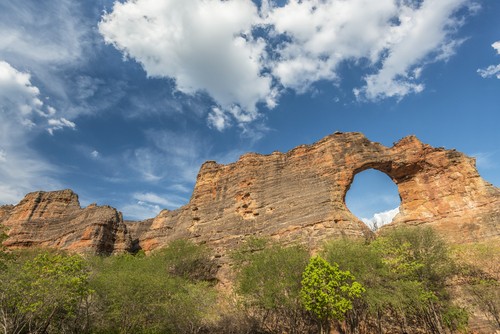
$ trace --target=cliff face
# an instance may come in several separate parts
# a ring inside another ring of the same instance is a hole
[[[412,136],[403,139],[390,148],[370,141],[359,133],[336,133],[310,146],[300,146],[287,153],[274,153],[270,155],[246,154],[233,164],[221,165],[214,162],[207,162],[201,167],[192,197],[188,205],[176,211],[162,211],[139,237],[139,245],[148,252],[176,238],[188,238],[215,246],[223,253],[225,248],[231,248],[248,235],[268,236],[287,241],[300,241],[314,248],[326,239],[338,236],[367,237],[372,233],[345,206],[345,196],[356,174],[366,169],[373,168],[385,173],[397,184],[402,201],[399,213],[391,226],[426,224],[433,227],[452,242],[465,242],[484,239],[500,235],[500,190],[485,182],[478,174],[474,160],[456,151],[430,147]]]
[[[125,251],[132,248],[151,251],[179,238],[186,238],[210,245],[222,256],[248,236],[268,236],[287,242],[301,242],[315,249],[326,239],[341,236],[371,238],[372,232],[348,210],[345,204],[345,196],[356,174],[366,169],[373,168],[385,173],[396,183],[402,200],[400,211],[390,226],[425,224],[431,226],[452,242],[467,242],[498,237],[500,217],[500,190],[481,179],[476,169],[474,160],[456,151],[430,147],[412,136],[403,139],[390,148],[370,141],[359,133],[335,133],[312,145],[300,146],[286,153],[275,152],[269,155],[245,154],[237,162],[227,165],[208,162],[202,165],[191,200],[186,206],[174,211],[163,210],[156,218],[140,222],[123,222],[120,214],[110,207],[89,207],[81,210],[76,195],[69,191],[29,194],[17,207],[0,207],[0,220],[9,230],[5,246],[16,247],[35,245],[50,246],[73,250],[90,249],[100,252]]]
[[[18,205],[9,208],[8,212],[2,216],[0,209],[0,222],[5,226],[8,237],[4,243],[6,247],[13,249],[31,247],[50,247],[83,253],[85,252],[105,254],[109,254],[115,251],[126,251],[130,246],[130,237],[122,221],[121,214],[111,207],[105,206],[99,207],[92,205],[84,209],[80,207],[78,196],[70,190],[62,190],[63,191],[45,192],[40,191],[28,194]]]

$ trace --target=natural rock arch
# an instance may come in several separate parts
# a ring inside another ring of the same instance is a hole
[[[391,225],[416,225],[425,224],[433,227],[450,241],[463,242],[499,237],[500,190],[482,179],[476,169],[474,160],[457,151],[434,148],[421,142],[414,136],[405,137],[390,148],[368,140],[360,133],[335,133],[311,145],[302,145],[286,153],[275,152],[269,155],[251,153],[243,155],[237,162],[225,166],[210,160],[201,166],[190,202],[178,210],[164,210],[157,217],[141,222],[123,222],[120,214],[110,207],[92,207],[81,209],[73,193],[68,191],[29,195],[15,207],[0,207],[0,222],[9,229],[6,245],[16,247],[43,245],[63,248],[81,252],[91,250],[97,251],[104,246],[117,252],[130,249],[132,240],[145,251],[151,251],[179,238],[186,238],[210,245],[222,256],[249,236],[266,236],[292,243],[299,242],[316,249],[327,239],[341,236],[370,238],[374,234],[346,208],[345,195],[356,174],[366,169],[373,168],[389,175],[396,184],[401,198],[400,212]],[[64,226],[69,226],[73,229],[69,232]]]
[[[352,181],[343,197],[343,201],[350,212],[359,219],[374,219],[376,214],[380,215],[389,211],[395,210],[399,211],[399,207],[401,204],[401,197],[397,185],[389,175],[382,171],[371,167],[357,172],[353,177]],[[380,199],[380,195],[389,196],[393,199],[397,199],[397,205],[388,205],[388,203],[380,204],[387,199]],[[383,225],[375,225],[365,222],[370,229],[375,230],[391,222],[386,221]],[[374,211],[373,203],[377,203],[377,211]],[[360,215],[360,211],[365,211],[364,215]],[[364,202],[368,202],[368,204],[359,204]],[[373,197],[379,197],[374,200]],[[366,215],[367,211],[370,214]],[[384,188],[377,188],[380,186]]]
[[[395,225],[403,224],[410,225],[427,224],[444,233],[448,239],[461,242],[500,235],[498,231],[500,194],[499,190],[486,182],[477,173],[474,160],[457,151],[431,147],[422,143],[414,136],[405,137],[390,148],[368,140],[361,133],[335,133],[312,145],[302,145],[286,153],[275,152],[269,155],[245,154],[237,162],[227,165],[208,162],[201,167],[191,201],[184,207],[175,211],[164,211],[157,216],[145,233],[140,236],[146,250],[155,248],[175,238],[186,237],[211,244],[223,251],[234,246],[249,235],[261,235],[292,242],[299,240],[312,247],[317,247],[326,239],[337,236],[367,237],[372,233],[345,206],[345,195],[356,174],[371,167],[386,174],[396,183],[401,198],[400,213],[394,220]]]

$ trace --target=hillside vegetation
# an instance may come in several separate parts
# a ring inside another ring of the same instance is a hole
[[[221,287],[216,277],[219,264],[208,248],[182,240],[173,242],[163,249],[146,256],[142,253],[105,257],[73,255],[41,249],[21,252],[0,252],[0,327],[4,333],[327,333],[334,329],[341,333],[468,333],[472,324],[492,331],[500,330],[500,294],[498,268],[494,262],[500,249],[478,244],[450,248],[429,228],[401,228],[388,231],[372,242],[344,239],[330,240],[313,256],[301,245],[283,245],[271,240],[250,238],[228,258],[232,288]]]

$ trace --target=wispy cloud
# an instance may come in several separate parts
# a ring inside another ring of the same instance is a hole
[[[149,192],[143,193],[134,193],[132,196],[132,201],[123,205],[121,209],[125,216],[129,219],[141,220],[155,217],[162,209],[176,209],[187,203],[188,199],[184,197],[179,196],[166,193],[164,194],[160,194]]]
[[[58,186],[58,182],[53,177],[57,169],[31,149],[29,143],[31,138],[45,129],[50,132],[63,128],[65,119],[61,118],[54,118],[57,113],[55,109],[43,102],[39,88],[33,85],[29,73],[19,71],[4,61],[0,61],[0,158],[0,202],[9,203],[17,201],[27,192],[37,189],[52,189]]]
[[[476,164],[477,168],[482,169],[492,169],[497,167],[494,161],[495,152],[477,152],[470,155],[476,159]]]
[[[477,71],[483,78],[487,78],[495,76],[498,79],[500,79],[500,64],[496,65],[491,65],[484,69],[478,69]],[[500,41],[498,41],[494,43],[493,42],[492,46],[496,51],[499,56],[500,54]]]

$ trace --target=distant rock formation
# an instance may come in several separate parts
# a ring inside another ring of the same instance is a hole
[[[120,214],[114,208],[93,206],[81,210],[76,195],[70,191],[31,193],[17,205],[0,207],[0,220],[7,228],[9,237],[4,244],[9,247],[25,247],[35,245],[56,247],[77,251],[91,251],[106,253],[142,249],[148,252],[164,246],[173,239],[184,238],[210,245],[222,256],[248,236],[267,236],[287,242],[299,242],[316,249],[326,239],[342,236],[368,238],[374,235],[345,205],[345,196],[357,173],[372,168],[387,174],[397,184],[401,200],[400,212],[388,227],[402,225],[430,225],[451,242],[471,242],[500,236],[500,190],[483,180],[476,171],[474,159],[456,151],[432,147],[422,143],[414,136],[405,137],[390,148],[370,141],[360,133],[341,133],[337,132],[311,145],[302,145],[286,153],[275,152],[269,155],[245,154],[235,163],[224,165],[211,161],[204,163],[200,170],[192,197],[188,204],[176,210],[164,210],[157,217],[141,222],[123,222]]]
[[[4,242],[4,246],[12,249],[32,247],[48,247],[83,253],[87,252],[91,253],[108,254],[127,251],[131,248],[131,241],[120,213],[116,210],[108,206],[99,207],[94,205],[81,209],[78,197],[72,190],[63,190],[61,191],[45,192],[41,191],[28,194],[17,206],[0,207],[0,221],[7,230],[8,239]]]

